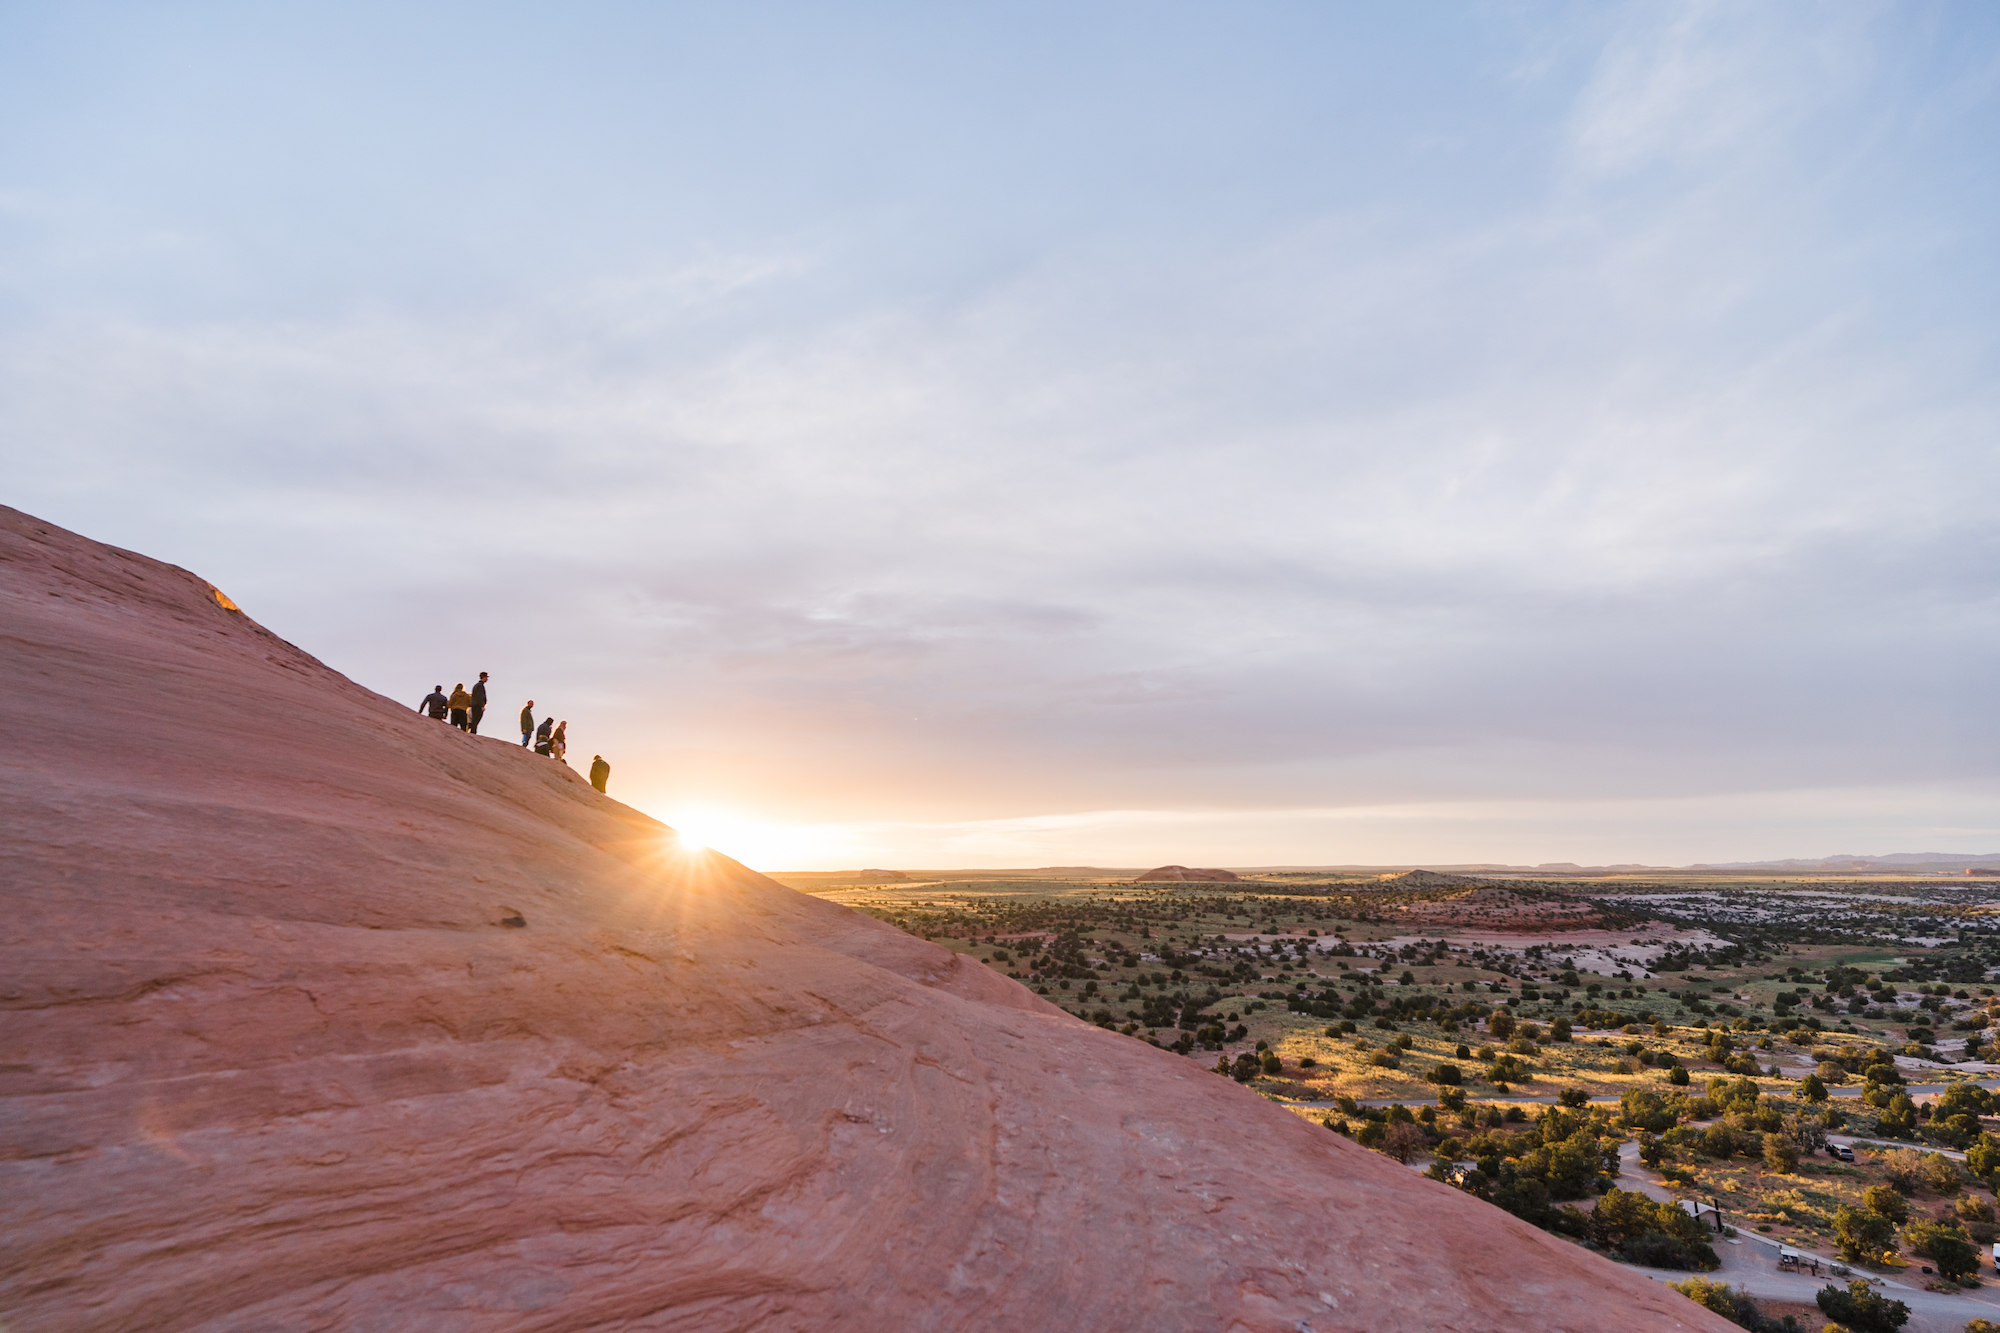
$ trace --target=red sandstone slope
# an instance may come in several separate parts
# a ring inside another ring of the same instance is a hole
[[[1728,1329],[1689,1301],[1336,1138],[1176,1056],[1077,1023],[983,969],[861,916],[785,889],[713,853],[681,854],[668,830],[512,744],[464,736],[355,686],[219,603],[198,578],[0,508],[0,667],[15,728],[0,756],[0,1319],[12,1333],[58,1330],[1103,1329]],[[525,914],[526,930],[498,926],[503,906]]]

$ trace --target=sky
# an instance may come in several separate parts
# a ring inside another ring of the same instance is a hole
[[[0,502],[202,573],[264,624],[399,703],[490,670],[500,733],[526,698],[568,720],[572,761],[605,754],[614,794],[761,868],[1686,862],[2000,848],[1996,593],[2000,593],[2000,7],[1932,4],[617,4],[0,4]]]

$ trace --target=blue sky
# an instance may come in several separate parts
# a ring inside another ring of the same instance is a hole
[[[2000,12],[1966,5],[494,6],[6,6],[0,56],[0,426],[7,504],[201,571],[267,624],[392,698],[492,670],[503,713],[529,694],[571,720],[573,751],[612,759],[615,792],[769,869],[870,865],[1643,861],[2000,848],[1995,748],[1996,146]]]

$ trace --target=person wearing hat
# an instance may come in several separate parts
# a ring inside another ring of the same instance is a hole
[[[468,731],[476,736],[482,718],[487,706],[487,683],[490,673],[480,672],[477,681],[469,691],[471,702],[468,714]]]
[[[605,793],[607,785],[610,766],[601,755],[594,755],[589,774],[590,783],[599,793]]]
[[[440,684],[435,686],[433,692],[426,697],[419,706],[419,711],[423,712],[432,719],[442,721],[446,720],[449,706],[449,701]]]

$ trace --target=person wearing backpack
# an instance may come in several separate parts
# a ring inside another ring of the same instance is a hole
[[[534,752],[539,755],[548,756],[552,755],[552,738],[555,722],[554,717],[545,717],[535,733],[536,742],[534,746]]]

